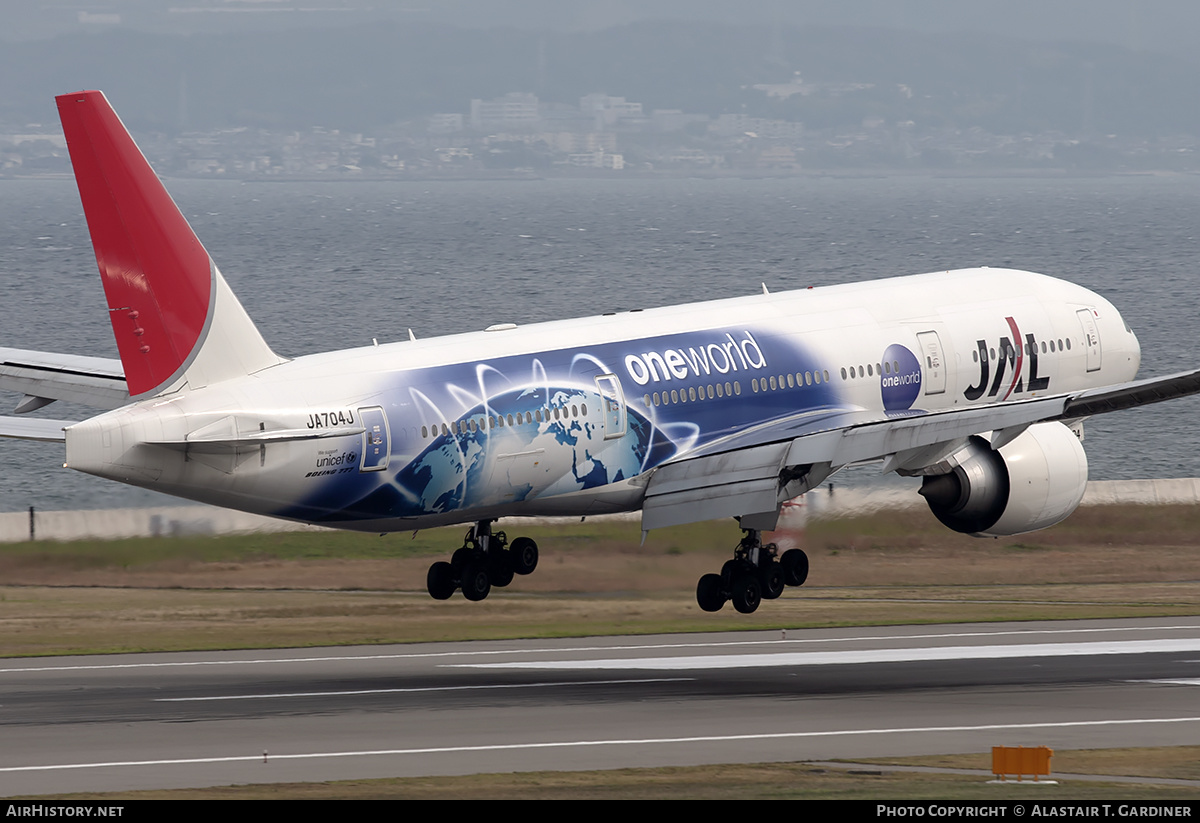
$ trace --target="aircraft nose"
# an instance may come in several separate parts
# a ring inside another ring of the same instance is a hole
[[[1130,378],[1134,377],[1140,368],[1141,354],[1140,343],[1135,333],[1126,321],[1122,318],[1128,338],[1129,361],[1132,370]]]

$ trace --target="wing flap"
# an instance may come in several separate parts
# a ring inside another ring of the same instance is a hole
[[[726,517],[773,511],[777,505],[780,471],[789,447],[789,443],[778,443],[672,463],[662,467],[653,474],[648,485],[642,511],[642,529],[649,530]]]

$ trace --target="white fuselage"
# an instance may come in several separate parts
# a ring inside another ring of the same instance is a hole
[[[206,502],[291,519],[371,531],[410,529],[517,514],[588,514],[639,508],[647,474],[660,464],[786,416],[810,412],[815,426],[823,416],[852,411],[887,417],[1056,394],[1129,381],[1139,368],[1138,340],[1109,301],[1083,288],[1041,275],[997,269],[971,269],[514,327],[306,356],[244,376],[136,402],[67,428],[67,466],[86,472]]]

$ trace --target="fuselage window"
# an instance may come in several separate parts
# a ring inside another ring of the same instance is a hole
[[[514,425],[514,419],[512,414],[508,414],[507,417],[508,426],[511,427]]]
[[[771,390],[776,390],[777,386],[776,377],[772,375],[769,379],[770,385]]]
[[[689,400],[693,402],[697,399],[696,395],[696,391],[694,387],[690,387],[688,390]]]
[[[847,379],[847,372],[844,366],[841,370],[841,376],[844,381]]]
[[[678,391],[673,389],[671,392],[671,403],[678,403]]]
[[[653,392],[653,404],[656,406],[660,405],[660,396],[658,392]]]
[[[718,398],[724,397],[723,385],[719,382],[716,386],[716,394]]]
[[[1049,349],[1051,353],[1055,352],[1056,351],[1055,347],[1055,343],[1052,339],[1049,343]]]
[[[740,385],[740,381],[733,381],[734,394],[740,396],[741,392]]]
[[[1058,345],[1059,351],[1063,351],[1063,341],[1064,340],[1060,339],[1058,341]]]
[[[732,395],[731,387],[732,388],[730,383],[726,381],[725,386],[725,391],[727,397]]]
[[[752,378],[752,389],[756,394],[759,390],[758,382],[757,378]]]
[[[651,398],[650,394],[644,394],[644,402],[647,408],[651,408],[652,404]]]
[[[540,423],[542,420],[542,414],[541,409],[537,409],[535,413],[535,420]]]
[[[824,373],[824,381],[828,383],[830,379],[829,374],[827,370],[825,370]]]
[[[795,378],[790,372],[787,376],[787,382],[788,388],[795,388]]]
[[[586,404],[581,404],[581,414],[586,417],[587,415],[587,409]]]
[[[449,428],[444,422],[441,426],[441,432],[443,436],[449,436]]]
[[[1071,350],[1071,342],[1069,338],[1067,338],[1065,342],[1067,350]]]
[[[898,361],[893,361],[892,365],[893,373],[899,374],[900,369]]]
[[[994,347],[993,348],[989,348],[989,355],[990,359],[994,361],[996,358],[996,351]]]
[[[1047,344],[1045,340],[1041,341],[1041,350],[1042,354],[1046,354],[1047,352]]]
[[[978,355],[978,351],[976,350],[977,351],[972,351],[972,354],[973,362],[978,363],[979,358]]]
[[[861,378],[865,376],[864,371],[864,367],[861,365],[859,365],[857,370],[858,372],[858,376]]]
[[[707,393],[708,399],[714,399],[714,389],[712,385],[707,385]]]
[[[421,428],[421,437],[424,439],[428,437],[428,429],[424,424]]]
[[[471,433],[475,433],[477,429],[476,422],[472,419],[469,423],[469,429]]]

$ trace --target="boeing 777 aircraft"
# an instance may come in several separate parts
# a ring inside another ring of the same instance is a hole
[[[479,600],[537,566],[537,544],[491,528],[508,515],[585,515],[642,510],[642,530],[736,516],[745,536],[721,571],[699,578],[699,606],[713,612],[729,601],[744,614],[806,579],[809,561],[799,549],[780,556],[759,535],[775,527],[780,506],[852,463],[881,462],[883,470],[923,477],[921,492],[940,521],[957,532],[1006,536],[1051,526],[1072,514],[1085,492],[1087,460],[1078,435],[1087,416],[1200,392],[1200,371],[1134,382],[1141,355],[1136,336],[1109,301],[1085,288],[1028,272],[978,268],[531,325],[502,324],[472,333],[285,359],[265,342],[101,92],[84,90],[57,99],[121,360],[0,349],[0,387],[25,394],[14,416],[0,418],[0,435],[66,443],[66,467],[208,503],[304,522],[378,533],[470,522],[464,545],[427,573],[432,597]],[[19,415],[62,398],[109,410],[83,421],[35,419]]]

